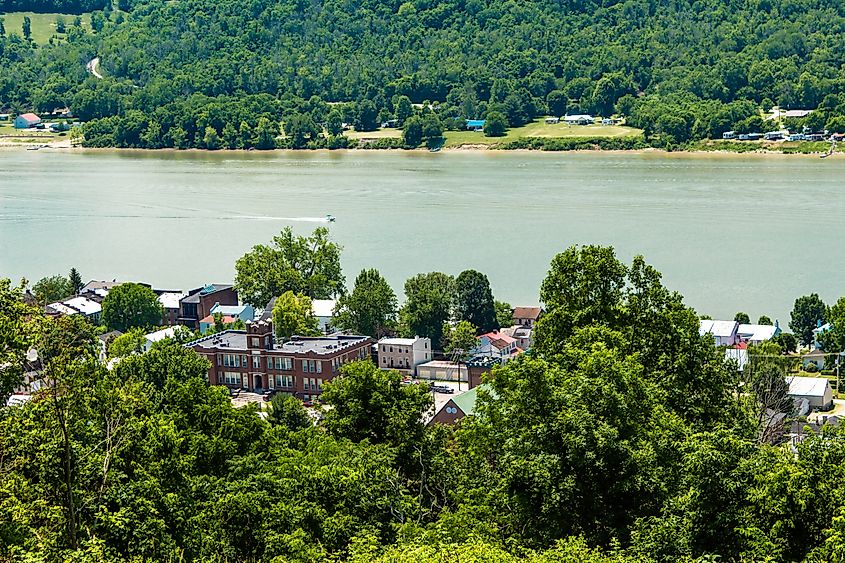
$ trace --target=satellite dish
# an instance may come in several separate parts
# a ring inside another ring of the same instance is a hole
[[[38,353],[36,349],[35,348],[31,348],[26,352],[26,357],[27,361],[32,362],[34,362],[38,360]]]

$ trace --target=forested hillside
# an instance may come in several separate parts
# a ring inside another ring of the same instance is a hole
[[[302,0],[120,0],[118,5],[92,20],[93,32],[75,28],[61,44],[36,47],[20,37],[22,30],[6,29],[0,47],[0,105],[44,110],[68,104],[83,120],[117,115],[129,118],[128,123],[109,122],[90,135],[109,145],[200,144],[209,125],[221,136],[227,123],[237,130],[243,121],[253,128],[263,114],[276,126],[298,113],[321,125],[327,123],[330,102],[353,102],[337,107],[340,119],[366,130],[398,113],[397,98],[405,95],[412,103],[433,102],[441,125],[449,129],[465,118],[482,118],[493,110],[502,112],[512,127],[547,112],[560,116],[567,111],[628,115],[631,124],[679,141],[716,135],[741,123],[748,131],[764,127],[757,120],[759,107],[815,108],[824,103],[825,110],[813,118],[815,128],[845,111],[840,93],[845,82],[845,6],[836,0],[627,0],[623,2],[469,0],[465,1]],[[87,76],[85,62],[100,55],[103,81]],[[304,142],[315,137],[309,122],[300,125]],[[168,133],[178,127],[184,140]],[[140,138],[153,121],[155,130]]]

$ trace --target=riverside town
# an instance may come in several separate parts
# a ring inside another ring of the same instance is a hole
[[[676,472],[678,479],[697,482],[685,465],[701,454],[711,459],[703,469],[718,490],[745,486],[735,509],[769,518],[760,503],[783,502],[792,492],[755,488],[782,479],[782,470],[838,472],[845,455],[818,459],[817,449],[838,451],[845,413],[839,365],[845,352],[845,297],[828,306],[815,293],[796,298],[789,320],[737,313],[732,319],[713,319],[684,305],[682,296],[663,287],[660,274],[641,257],[623,264],[610,246],[572,246],[554,257],[540,291],[540,303],[513,305],[494,298],[487,275],[475,270],[420,273],[405,281],[403,303],[376,269],[363,269],[348,286],[340,264],[342,249],[323,226],[306,236],[286,228],[268,244],[258,244],[237,260],[235,283],[205,283],[193,288],[160,288],[141,280],[83,281],[80,271],[2,286],[3,368],[2,469],[10,476],[1,487],[21,505],[24,479],[55,480],[58,490],[71,478],[74,515],[108,531],[112,525],[79,509],[106,489],[169,478],[165,473],[190,460],[180,472],[190,480],[240,475],[235,464],[250,463],[250,472],[266,472],[265,495],[279,502],[308,502],[321,511],[336,502],[322,494],[286,491],[273,472],[312,472],[322,491],[335,479],[347,479],[365,465],[367,474],[421,479],[439,489],[420,493],[415,483],[374,485],[400,488],[398,495],[422,495],[445,505],[438,509],[408,506],[437,530],[447,512],[498,500],[462,500],[454,495],[491,479],[505,487],[500,494],[515,500],[529,493],[550,510],[558,501],[542,492],[549,487],[568,497],[566,512],[582,510],[579,490],[603,498],[609,506],[657,493],[627,480],[644,478],[642,472]],[[499,466],[506,458],[536,464],[549,455],[548,468],[581,476],[579,486],[537,476],[524,492],[512,487],[515,477]],[[54,478],[5,460],[25,455],[46,456],[44,464],[60,463]],[[604,558],[586,543],[600,539],[583,531],[576,539],[552,549]],[[372,506],[350,517],[361,521],[385,518],[383,534],[402,521]],[[300,460],[289,467],[282,457],[247,461],[277,447]],[[584,462],[595,451],[618,459],[611,468]],[[663,520],[626,524],[655,532],[668,523]],[[336,492],[357,507],[362,501],[352,487]],[[212,501],[230,487],[221,483],[200,495]],[[801,493],[832,496],[833,482]],[[686,492],[666,490],[661,501],[670,504]],[[439,464],[464,463],[460,478]],[[179,495],[191,495],[179,481],[165,485]],[[69,510],[70,499],[60,494],[52,502]],[[535,507],[503,518],[529,518]],[[7,535],[24,524],[11,516]],[[30,432],[43,437],[39,442],[19,441]],[[638,457],[663,450],[645,466]],[[228,526],[215,511],[203,517]],[[87,448],[98,456],[92,460],[77,454]],[[241,545],[222,535],[218,545]],[[115,498],[109,510],[128,510]],[[60,448],[51,453],[41,451],[47,443]],[[275,549],[253,537],[250,544]],[[789,487],[811,487],[803,479]],[[284,524],[290,534],[301,524]],[[132,515],[142,523],[150,513]]]
[[[845,563],[845,0],[0,0],[0,563]]]

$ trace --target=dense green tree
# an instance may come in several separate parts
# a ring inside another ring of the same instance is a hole
[[[373,131],[377,129],[379,125],[377,118],[377,110],[374,104],[371,100],[364,100],[358,104],[358,107],[355,119],[355,129],[358,131]]]
[[[299,295],[287,290],[277,298],[273,306],[272,315],[275,333],[278,338],[288,339],[294,335],[305,336],[311,336],[319,334],[318,325],[318,319],[314,316],[311,299],[304,295]]]
[[[145,343],[145,330],[140,328],[133,328],[113,339],[108,345],[108,355],[112,358],[120,358],[134,354],[138,354],[143,352]]]
[[[31,18],[28,16],[24,16],[22,22],[22,29],[23,37],[27,40],[31,40]]]
[[[357,361],[344,366],[339,375],[326,384],[321,398],[332,407],[325,414],[323,425],[334,436],[355,441],[367,440],[374,444],[386,444],[398,450],[406,463],[412,463],[414,449],[421,443],[425,428],[422,417],[432,406],[432,398],[425,385],[402,385],[402,375],[395,371],[381,370],[370,361]]]
[[[30,318],[34,315],[35,310],[23,302],[23,287],[13,287],[9,279],[0,279],[0,411],[11,393],[21,382],[26,365],[26,355],[33,343],[32,331],[28,330]]]
[[[734,321],[741,324],[749,324],[750,322],[750,318],[748,314],[743,312],[737,312],[734,318]]]
[[[549,112],[551,115],[559,117],[565,115],[568,107],[568,97],[564,91],[560,90],[554,90],[549,92],[546,98]]]
[[[329,113],[326,120],[326,129],[329,135],[336,136],[341,135],[343,130],[343,117],[341,113],[335,109],[332,109]]]
[[[814,293],[796,299],[791,315],[789,326],[802,345],[809,345],[813,343],[813,330],[820,324],[824,324],[827,319],[827,307],[818,295]]]
[[[395,293],[387,282],[376,269],[364,269],[356,277],[353,292],[341,296],[338,300],[334,313],[333,323],[337,328],[356,334],[366,335],[378,338],[392,333],[396,329],[398,304]]]
[[[102,303],[102,322],[111,330],[117,330],[125,332],[129,329],[137,327],[145,329],[153,328],[161,323],[163,312],[162,306],[157,296],[149,287],[134,283],[123,283],[110,290]]]
[[[831,325],[829,330],[819,335],[819,342],[825,351],[834,353],[836,352],[845,351],[845,298],[841,298],[826,311],[826,319]]]
[[[769,325],[769,326],[773,325],[773,321],[769,317],[765,315],[761,315],[758,319],[757,324],[762,325]]]
[[[227,122],[224,126],[222,133],[223,140],[223,144],[227,149],[234,150],[239,148],[240,142],[237,131],[231,122]]]
[[[329,230],[324,227],[317,228],[309,237],[296,236],[290,227],[286,227],[279,235],[274,237],[271,246],[257,245],[237,261],[235,285],[240,297],[243,301],[256,307],[262,307],[273,297],[288,291],[303,294],[315,299],[327,299],[342,292],[345,281],[340,264],[340,254],[342,247],[329,239]]]
[[[454,277],[438,272],[432,272],[425,274],[419,274],[408,279],[404,286],[406,301],[400,311],[400,322],[406,335],[410,337],[416,335],[430,338],[434,347],[442,342],[442,333],[443,325],[451,316],[454,298]]]
[[[317,138],[318,134],[318,128],[314,121],[310,116],[298,114],[290,118],[285,124],[285,133],[291,141],[293,148],[303,148],[307,146],[308,142]]]
[[[43,278],[34,284],[33,289],[33,293],[38,302],[43,305],[61,300],[74,295],[74,291],[71,282],[66,278],[60,275],[56,275]]]
[[[505,135],[508,127],[508,120],[501,112],[491,111],[486,115],[484,127],[484,135],[490,137],[500,137]]]
[[[413,108],[410,99],[404,95],[399,95],[394,103],[395,109],[395,116],[401,125],[402,124],[413,115]]]
[[[303,406],[302,402],[291,395],[278,393],[270,400],[270,408],[267,419],[271,425],[284,427],[292,431],[296,431],[302,429],[307,428],[312,426],[312,420]]]
[[[421,120],[418,117],[414,116],[406,120],[403,127],[402,137],[404,146],[408,148],[416,148],[423,141],[423,132]]]
[[[459,274],[455,281],[455,316],[458,321],[464,320],[470,322],[481,334],[499,329],[493,296],[487,276],[475,270],[465,270]]]
[[[74,267],[72,267],[69,273],[68,279],[70,286],[72,295],[78,295],[84,286],[81,276],[77,269]]]
[[[276,124],[266,117],[261,117],[258,121],[255,132],[255,148],[263,150],[267,150],[275,148],[275,140],[279,133],[279,129],[278,124]]]
[[[500,301],[494,301],[494,305],[497,323],[502,328],[510,327],[514,324],[513,319],[513,306],[509,303]]]
[[[477,346],[478,342],[476,335],[478,332],[478,328],[470,322],[466,320],[462,320],[453,326],[447,323],[444,327],[443,332],[443,349],[447,356],[456,357],[462,361],[466,360]]]

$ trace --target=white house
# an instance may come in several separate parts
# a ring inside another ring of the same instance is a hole
[[[62,301],[49,304],[48,308],[60,314],[67,315],[72,315],[81,314],[96,324],[98,324],[102,310],[101,304],[85,297],[78,296],[73,298]]]
[[[394,369],[414,375],[417,366],[432,359],[432,347],[430,339],[417,336],[413,338],[383,338],[378,341],[377,348],[378,366],[383,369]]]
[[[737,333],[739,325],[736,321],[726,321],[705,319],[700,321],[699,335],[709,334],[713,338],[715,346],[733,346],[737,341]]]
[[[802,377],[794,376],[796,377],[787,377],[786,381],[789,387],[788,395],[794,399],[806,399],[809,403],[810,407],[817,409],[828,409],[832,404],[833,399],[831,386],[829,382],[826,378]]]
[[[567,115],[563,118],[566,123],[572,125],[572,124],[579,125],[588,125],[593,123],[594,119],[591,115],[585,114],[578,114],[574,115]]]
[[[495,331],[478,336],[478,345],[472,352],[474,356],[481,356],[499,359],[503,363],[519,352],[516,339],[502,332]]]
[[[767,341],[780,334],[781,330],[777,322],[773,325],[745,324],[739,324],[737,331],[737,337],[739,341],[751,344],[758,344]]]

